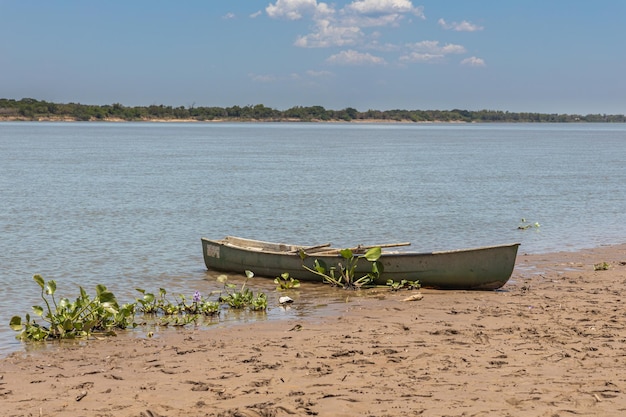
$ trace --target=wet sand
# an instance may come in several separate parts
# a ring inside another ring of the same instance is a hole
[[[306,416],[626,416],[626,317],[622,295],[626,289],[626,244],[578,252],[519,256],[512,280],[499,292],[477,292],[421,290],[422,300],[403,301],[416,292],[379,291],[368,297],[355,297],[326,316],[262,322],[202,330],[192,328],[161,333],[154,337],[113,337],[34,353],[17,352],[0,361],[0,416]],[[594,270],[594,264],[608,262],[609,270]]]

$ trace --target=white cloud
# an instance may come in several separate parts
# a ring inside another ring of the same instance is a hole
[[[466,47],[456,44],[442,44],[438,41],[424,41],[405,45],[386,43],[382,40],[387,31],[415,18],[425,19],[423,7],[414,5],[412,0],[352,0],[342,7],[316,0],[275,0],[266,7],[265,11],[270,18],[294,20],[304,19],[310,21],[309,31],[296,37],[294,46],[305,48],[329,48],[333,47],[350,48],[329,57],[327,63],[341,65],[383,65],[387,64],[384,58],[363,52],[365,50],[401,54],[397,59],[401,64],[414,62],[431,63],[445,62],[448,55],[455,54],[467,54]],[[482,27],[466,21],[449,23],[440,18],[438,24],[445,29],[459,31],[482,31]],[[463,61],[461,65],[476,66],[484,66],[484,60],[473,57]]]
[[[255,18],[261,15],[262,13],[262,11],[260,10],[254,13],[249,15],[250,18]]]
[[[306,15],[317,15],[321,16],[334,13],[333,9],[325,3],[322,2],[318,3],[317,0],[277,0],[275,4],[269,4],[265,9],[269,17],[274,18],[284,18],[290,20],[297,20],[301,19]]]
[[[400,21],[404,19],[406,15],[414,15],[423,19],[424,18],[423,7],[415,7],[410,0],[358,0],[351,3],[341,10],[342,19],[346,22],[365,27],[399,26]]]
[[[374,56],[368,53],[361,53],[357,51],[353,50],[347,50],[331,56],[326,60],[328,63],[340,65],[383,65],[386,63],[384,59],[379,57]]]
[[[336,26],[329,20],[322,19],[317,22],[316,31],[307,35],[298,37],[294,44],[297,46],[306,48],[315,47],[346,46],[355,44],[364,36],[359,28],[355,26]]]
[[[463,46],[454,44],[447,44],[441,48],[441,51],[445,54],[462,54],[466,52],[466,50]]]
[[[374,16],[370,16],[353,14],[354,15],[343,15],[342,20],[343,24],[357,25],[361,27],[379,27],[390,26],[395,27],[399,26],[400,22],[404,17],[402,14],[387,14]]]
[[[442,18],[438,19],[438,23],[442,28],[447,30],[462,31],[469,32],[480,31],[484,29],[484,27],[474,24],[464,20],[460,23],[454,22],[448,23]]]
[[[225,15],[221,17],[223,18],[221,19],[227,20],[234,19],[236,17],[234,13],[230,12]]]
[[[419,52],[436,54],[440,55],[455,54],[461,54],[466,52],[465,48],[461,45],[453,44],[445,44],[444,46],[440,46],[438,41],[421,41],[421,42],[410,44],[406,46],[413,51]]]
[[[421,42],[406,45],[411,52],[407,54],[403,55],[399,58],[400,62],[410,63],[411,62],[430,63],[434,63],[443,61],[446,55],[453,54],[462,54],[467,52],[463,46],[454,44],[446,44],[441,46],[438,41],[423,41]]]
[[[461,61],[461,65],[475,67],[485,67],[486,65],[485,61],[483,59],[472,56]]]
[[[356,0],[345,7],[345,11],[353,11],[363,15],[382,14],[397,14],[410,13],[423,18],[423,7],[415,7],[410,0]]]
[[[276,0],[276,2],[267,6],[265,10],[270,18],[282,18],[292,20],[298,20],[308,16],[313,22],[313,30],[309,33],[298,37],[294,44],[299,47],[308,48],[312,47],[353,46],[363,42],[368,36],[363,29],[374,27],[396,26],[408,15],[413,15],[423,18],[423,8],[414,6],[410,0],[356,0],[337,11],[326,3],[315,0]],[[376,31],[370,35],[376,37]]]

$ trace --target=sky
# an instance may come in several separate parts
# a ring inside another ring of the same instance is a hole
[[[183,1],[143,0],[0,0],[0,98],[20,99],[25,97],[60,103],[147,105],[231,107],[261,104],[281,111],[296,106],[322,106],[333,111],[350,107],[360,110],[491,110],[569,114],[626,114],[626,0],[353,0],[328,2],[315,0],[187,0]]]

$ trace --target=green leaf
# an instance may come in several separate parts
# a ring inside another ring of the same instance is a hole
[[[216,280],[221,283],[226,283],[228,279],[229,278],[225,275],[219,275]]]
[[[104,291],[99,294],[99,298],[101,303],[113,303],[117,304],[116,298],[112,292],[104,290]]]
[[[345,259],[350,259],[353,257],[353,253],[351,249],[343,249],[340,251],[340,255]]]
[[[32,309],[35,314],[39,316],[43,316],[44,311],[42,307],[40,306],[33,306]]]
[[[10,321],[10,325],[11,329],[15,331],[19,331],[22,330],[22,324],[21,317],[17,316],[13,316]]]
[[[70,319],[68,318],[64,320],[62,324],[62,329],[65,331],[70,331],[74,329],[74,322]]]
[[[46,286],[46,290],[47,294],[52,295],[55,293],[57,287],[56,284],[57,283],[53,280],[49,280]]]
[[[45,282],[41,275],[37,274],[33,276],[34,281],[43,289],[45,284]]]
[[[381,247],[373,247],[375,248],[371,248],[363,255],[368,261],[373,262],[377,261],[380,257],[382,253]]]
[[[245,273],[246,277],[249,279],[253,277],[254,277],[254,273],[252,271],[246,270]]]
[[[319,260],[317,258],[314,262],[314,268],[318,273],[325,274],[328,269],[326,264],[323,260]]]
[[[107,291],[106,286],[102,285],[103,284],[98,284],[96,287],[96,293],[99,297],[100,296],[102,292],[103,293]]]

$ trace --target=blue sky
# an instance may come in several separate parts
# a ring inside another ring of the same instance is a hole
[[[487,0],[361,0],[326,2],[314,0],[208,0],[164,1],[158,0],[58,1],[0,0],[0,97],[17,99],[28,97],[50,101],[95,104],[202,106],[264,105],[282,110],[295,106],[319,105],[337,110],[352,106],[361,111],[372,109],[454,109],[583,114],[593,113],[626,114],[626,0],[529,0],[521,1]]]

